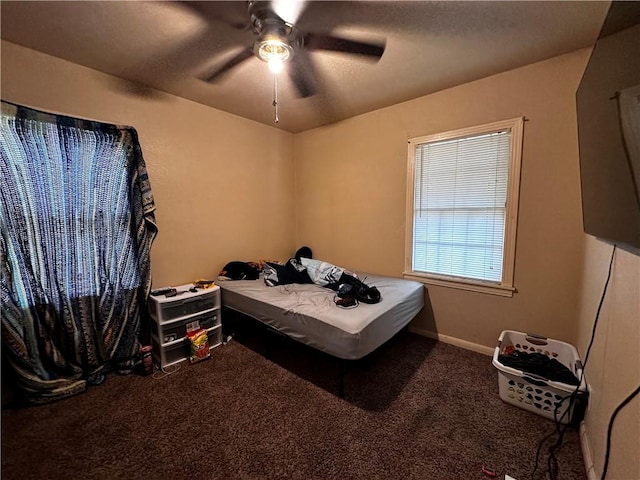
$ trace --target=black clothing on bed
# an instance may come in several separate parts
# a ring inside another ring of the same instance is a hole
[[[273,286],[295,283],[306,284],[316,284],[330,289],[339,293],[341,287],[347,285],[351,286],[348,295],[364,303],[378,303],[381,299],[380,293],[376,287],[370,287],[358,278],[342,269],[326,262],[315,261],[310,266],[310,260],[292,258],[284,265],[270,262],[266,262],[263,268],[263,276],[266,285]],[[309,274],[308,268],[312,268],[313,274]]]
[[[260,268],[258,264],[253,262],[232,261],[227,263],[219,273],[219,277],[232,280],[255,280],[259,278]]]

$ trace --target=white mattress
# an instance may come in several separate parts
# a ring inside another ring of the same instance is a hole
[[[257,280],[220,280],[216,283],[222,288],[222,305],[253,317],[296,340],[337,357],[345,359],[359,359],[370,353],[391,338],[414,318],[424,305],[424,288],[422,283],[400,279],[359,273],[358,276],[370,286],[377,286],[383,299],[377,304],[360,303],[358,307],[350,309],[341,309],[334,304],[334,291],[312,284],[293,284],[270,287],[266,286],[261,278]]]

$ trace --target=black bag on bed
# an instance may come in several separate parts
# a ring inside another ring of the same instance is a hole
[[[369,304],[374,304],[380,302],[381,298],[380,292],[375,286],[369,287],[363,284],[365,286],[355,287],[355,298],[361,302]]]
[[[369,287],[363,282],[357,279],[352,280],[343,275],[342,280],[348,280],[344,283],[340,283],[337,287],[336,291],[339,298],[354,298],[363,303],[372,304],[380,302],[381,298],[379,290],[375,287]]]

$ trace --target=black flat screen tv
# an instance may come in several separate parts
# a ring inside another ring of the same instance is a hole
[[[640,5],[638,1],[621,1],[612,3],[578,88],[576,96],[584,232],[632,250],[640,249]]]

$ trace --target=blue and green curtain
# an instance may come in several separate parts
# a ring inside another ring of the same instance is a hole
[[[151,286],[150,249],[157,232],[154,200],[136,131],[132,128],[50,114],[2,101],[0,130],[0,287],[3,361],[9,362],[22,398],[29,403],[44,403],[82,392],[92,383],[99,383],[109,371],[130,371],[136,364],[146,319],[146,301]]]

